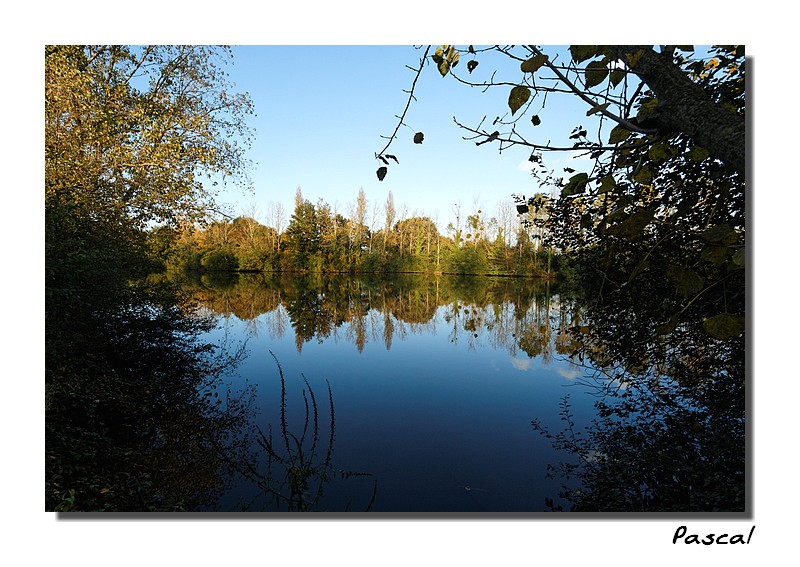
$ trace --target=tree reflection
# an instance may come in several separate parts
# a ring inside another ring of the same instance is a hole
[[[577,319],[575,302],[565,303],[551,291],[552,284],[531,279],[452,276],[400,275],[392,279],[356,278],[345,276],[321,277],[313,274],[293,277],[270,274],[240,274],[233,284],[217,287],[210,280],[197,278],[183,283],[207,308],[221,315],[232,314],[251,325],[251,332],[257,335],[259,326],[265,326],[273,337],[281,337],[291,325],[298,353],[308,341],[346,340],[361,352],[371,340],[390,351],[393,342],[421,332],[429,333],[443,322],[450,330],[450,338],[453,343],[463,342],[472,348],[482,340],[515,356],[520,349],[530,357],[541,357],[547,362],[557,349],[567,349],[571,339],[565,330],[568,322]],[[559,320],[557,342],[551,324],[552,320]]]
[[[219,378],[236,363],[241,352],[214,349],[211,345],[196,342],[199,334],[208,329],[213,321],[185,315],[194,309],[185,301],[176,300],[173,290],[148,282],[129,285],[122,297],[115,295],[107,303],[98,300],[80,316],[75,313],[68,319],[60,319],[56,309],[48,320],[48,342],[46,378],[46,510],[54,511],[184,511],[204,508],[214,502],[230,483],[233,471],[230,463],[246,450],[246,428],[251,412],[251,391],[245,388],[233,394]]]
[[[567,425],[561,432],[552,432],[535,420],[533,426],[571,457],[550,470],[563,479],[562,497],[571,511],[745,511],[745,338],[741,330],[722,333],[705,323],[724,304],[734,311],[743,311],[743,285],[733,285],[734,277],[743,277],[742,273],[730,275],[728,288],[720,287],[682,310],[693,310],[682,324],[661,325],[678,309],[668,289],[662,289],[668,279],[654,279],[585,301],[581,320],[569,323],[563,336],[571,336],[571,345],[560,345],[560,350],[587,368],[585,382],[598,392],[597,419],[584,431],[574,431],[568,399],[563,403],[562,418]],[[551,499],[547,504],[557,511],[565,507]]]
[[[197,290],[208,306],[223,305],[233,313],[254,319],[273,330],[293,328],[299,351],[308,340],[346,340],[361,351],[372,343],[386,349],[416,333],[434,333],[443,326],[451,341],[473,349],[482,344],[530,358],[568,360],[576,370],[578,382],[597,395],[596,418],[587,429],[576,430],[568,398],[560,409],[566,428],[556,433],[535,420],[532,425],[565,454],[564,462],[551,464],[550,475],[563,478],[563,490],[548,500],[548,508],[581,511],[734,511],[744,509],[744,444],[745,418],[744,335],[713,336],[704,325],[700,300],[690,306],[699,312],[679,325],[662,326],[676,310],[656,277],[648,286],[622,287],[614,291],[584,288],[585,298],[561,293],[554,284],[519,278],[408,276],[382,280],[335,277],[281,277],[241,278],[234,287],[215,290],[206,282]],[[706,294],[704,300],[712,311],[721,300],[730,305],[743,299],[721,288],[718,295]]]

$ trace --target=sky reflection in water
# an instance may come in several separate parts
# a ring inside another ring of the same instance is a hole
[[[575,321],[576,310],[561,303],[559,296],[536,291],[522,307],[510,301],[487,303],[479,307],[463,299],[449,299],[413,323],[396,316],[383,297],[379,301],[371,293],[335,303],[334,310],[349,309],[347,315],[337,314],[339,322],[310,331],[291,319],[298,306],[288,294],[268,312],[239,318],[230,311],[221,317],[210,338],[232,344],[246,340],[248,355],[230,380],[256,384],[259,426],[275,430],[280,420],[280,379],[273,353],[282,366],[286,380],[289,428],[302,429],[304,376],[320,402],[320,425],[328,425],[326,380],[330,383],[335,409],[335,440],[332,460],[336,468],[370,473],[373,477],[351,478],[328,488],[319,509],[363,511],[370,501],[373,478],[379,485],[371,511],[402,512],[543,512],[545,497],[556,497],[559,482],[546,478],[546,465],[564,459],[530,425],[536,417],[553,430],[561,429],[559,402],[568,394],[579,426],[591,420],[593,395],[581,382],[585,370],[568,362],[565,329]],[[240,485],[220,506],[234,509],[251,498],[254,488]],[[317,293],[319,301],[306,309],[325,309],[324,293]],[[263,504],[248,504],[248,509],[258,509]]]

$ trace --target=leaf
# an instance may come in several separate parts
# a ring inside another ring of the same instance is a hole
[[[398,164],[400,163],[396,157],[397,156],[387,154],[385,157],[393,160]]]
[[[523,86],[516,86],[511,89],[508,101],[508,105],[512,111],[512,115],[527,102],[530,96],[530,88]]]
[[[636,116],[639,121],[644,119],[655,111],[659,104],[658,98],[649,98],[639,105]]]
[[[644,53],[644,49],[640,49],[634,53],[630,53],[626,54],[626,59],[628,66],[632,68],[635,67],[638,62],[641,58]]]
[[[573,131],[569,138],[570,139],[581,139],[579,138],[584,137],[587,135],[587,131],[581,127],[576,127]]]
[[[432,58],[432,59],[437,65],[437,67],[442,77],[446,76],[449,70],[450,66],[449,62],[445,58],[445,52],[448,46],[438,46]]]
[[[563,197],[575,195],[583,192],[588,181],[588,173],[578,173],[570,178],[568,182],[561,192],[561,196]]]
[[[606,193],[609,191],[613,190],[616,185],[616,182],[613,175],[607,175],[600,180],[600,184],[599,193]]]
[[[387,167],[383,166],[381,166],[377,171],[377,176],[379,180],[379,181],[383,181],[388,171]]]
[[[726,262],[731,251],[730,247],[715,245],[707,245],[701,250],[700,257],[704,260],[716,265],[720,266]]]
[[[653,171],[646,165],[638,170],[634,176],[634,180],[638,183],[644,185],[649,185],[652,183],[654,175]]]
[[[531,120],[533,125],[533,126],[537,126],[541,124],[541,120],[539,116],[538,115],[534,115]]]
[[[414,134],[413,142],[416,144],[420,144],[423,142],[424,138],[424,134],[422,132],[418,132]]]
[[[585,77],[586,87],[589,88],[599,85],[608,77],[609,71],[607,64],[601,61],[592,61],[587,66],[585,70]]]
[[[382,156],[378,156],[378,157],[384,164],[389,165],[388,161]]]
[[[683,297],[687,297],[695,295],[703,289],[704,279],[691,269],[680,265],[670,265],[667,269],[666,276],[675,289],[678,294]]]
[[[626,70],[617,68],[612,70],[609,75],[609,79],[612,86],[617,86],[624,79],[626,75]]]
[[[573,61],[580,63],[597,55],[599,55],[599,46],[591,45],[571,45],[569,48]]]
[[[451,68],[456,66],[460,59],[460,54],[452,45],[443,45],[436,48],[434,55],[430,57],[435,62],[440,73],[443,77],[447,75]]]
[[[473,73],[471,72],[479,65],[478,61],[474,60],[470,60],[467,64],[467,68],[469,73]]]
[[[645,229],[652,219],[654,214],[651,210],[642,209],[632,214],[618,224],[612,226],[608,229],[608,233],[630,241],[633,241],[641,237]]]
[[[652,161],[656,163],[660,163],[666,160],[670,157],[669,145],[665,143],[660,143],[654,145],[649,148],[648,152],[648,156]]]
[[[603,104],[598,104],[589,109],[586,113],[587,116],[590,116],[594,114],[599,113],[605,110],[609,107],[610,103],[601,103]]]
[[[745,318],[740,315],[725,312],[705,320],[703,324],[704,329],[709,336],[721,340],[729,339],[740,335],[745,329]]]
[[[548,59],[547,55],[540,54],[532,57],[521,63],[520,67],[522,72],[529,73],[534,73],[545,64]]]
[[[688,153],[690,159],[695,162],[701,162],[709,157],[710,153],[705,149],[701,147],[697,146],[693,146]]]
[[[631,135],[630,131],[618,125],[611,130],[609,137],[609,143],[616,144],[624,141]]]
[[[705,241],[713,244],[732,245],[737,241],[738,237],[733,227],[727,224],[721,224],[717,225],[714,225],[705,230],[701,234],[701,238]]]

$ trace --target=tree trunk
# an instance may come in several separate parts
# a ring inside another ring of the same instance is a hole
[[[745,121],[743,117],[731,112],[715,102],[701,86],[693,82],[687,74],[674,63],[671,54],[657,52],[649,46],[612,46],[614,52],[624,61],[634,61],[630,67],[654,92],[660,104],[654,117],[661,130],[679,132],[691,137],[697,145],[705,149],[732,169],[744,175],[745,171]]]

